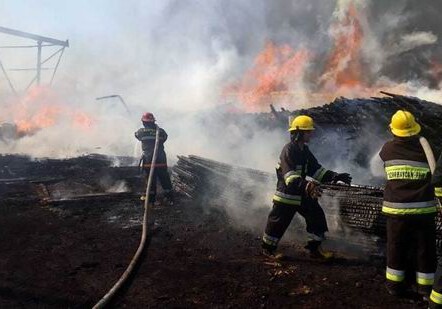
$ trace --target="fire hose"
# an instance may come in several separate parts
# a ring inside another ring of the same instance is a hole
[[[95,304],[93,308],[94,309],[104,308],[109,302],[117,292],[124,284],[130,276],[138,262],[139,259],[144,249],[147,237],[148,228],[149,208],[149,196],[150,189],[154,173],[157,156],[157,151],[159,140],[159,129],[156,125],[156,130],[155,143],[153,155],[145,193],[146,195],[144,206],[144,212],[142,228],[142,233],[140,243],[138,248],[130,263],[125,271],[111,289],[102,297],[100,301]]]
[[[436,162],[433,151],[432,150],[430,145],[425,137],[421,137],[420,136],[419,141],[423,149],[429,165],[431,174],[433,175],[436,167]],[[436,200],[440,208],[442,206],[441,203],[437,197]]]

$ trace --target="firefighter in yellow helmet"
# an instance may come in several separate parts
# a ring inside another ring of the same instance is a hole
[[[403,110],[398,110],[391,118],[390,128],[394,138],[384,144],[379,154],[384,163],[387,181],[385,185],[382,212],[386,216],[387,246],[386,286],[389,293],[393,295],[399,296],[405,293],[405,271],[415,266],[415,271],[418,293],[424,297],[429,296],[434,279],[434,274],[436,266],[435,225],[436,203],[431,178],[430,168],[424,151],[419,139],[420,126],[410,112]],[[414,259],[410,262],[410,253]]]
[[[350,184],[351,180],[350,174],[344,173],[340,174],[323,168],[308,148],[307,144],[310,140],[314,127],[313,119],[305,115],[299,115],[292,121],[289,129],[291,140],[284,147],[280,155],[280,161],[276,171],[277,175],[277,188],[273,198],[273,207],[269,215],[262,241],[263,254],[270,257],[278,257],[275,253],[278,243],[288,227],[294,215],[298,212],[306,220],[306,228],[309,235],[309,240],[305,248],[309,250],[313,258],[328,259],[332,257],[332,253],[324,250],[321,246],[321,242],[325,239],[325,234],[328,230],[326,219],[323,211],[318,202],[318,198],[321,194],[319,184],[324,182],[339,181]],[[307,175],[312,180],[306,180]]]

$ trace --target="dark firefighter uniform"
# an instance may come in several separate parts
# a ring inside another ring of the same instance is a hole
[[[157,127],[159,131],[159,140],[155,165],[155,169],[149,194],[149,200],[154,204],[156,197],[156,179],[158,178],[164,191],[165,196],[172,199],[172,185],[168,171],[166,154],[164,150],[164,143],[167,139],[168,136],[164,129],[160,128],[153,122],[145,123],[145,128],[141,128],[135,133],[135,137],[142,142],[142,165],[146,178],[149,176],[155,144],[156,133]]]
[[[269,215],[265,231],[262,240],[262,244],[263,248],[271,252],[275,251],[278,243],[284,234],[294,216],[297,212],[306,219],[306,229],[310,236],[310,240],[306,248],[312,250],[316,250],[324,238],[324,234],[328,229],[325,215],[317,200],[307,196],[305,190],[307,183],[306,176],[309,176],[319,182],[330,182],[337,174],[322,167],[306,145],[301,149],[297,143],[293,141],[285,145],[280,155],[280,162],[276,171],[277,175],[277,189],[273,197],[273,207]]]
[[[442,308],[442,251],[441,244],[439,244],[438,251],[439,258],[438,259],[438,264],[435,276],[435,279],[432,291],[430,297],[430,308]],[[437,162],[432,181],[435,191],[435,195],[439,202],[438,206],[440,206],[442,201],[442,153]]]
[[[382,212],[386,215],[387,241],[387,265],[386,269],[387,289],[392,295],[398,295],[404,292],[405,271],[409,269],[409,256],[415,260],[410,262],[415,264],[416,278],[419,293],[428,296],[434,281],[434,274],[436,266],[435,227],[436,202],[434,196],[434,189],[431,183],[431,173],[425,153],[419,141],[420,126],[416,123],[412,114],[406,111],[398,111],[392,118],[390,126],[394,135],[394,139],[385,143],[379,154],[384,163],[387,181],[385,186]]]

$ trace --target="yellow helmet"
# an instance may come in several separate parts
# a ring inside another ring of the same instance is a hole
[[[309,131],[314,130],[314,125],[313,120],[311,117],[304,115],[300,115],[295,118],[292,121],[288,131],[291,132],[296,130],[300,130]]]
[[[407,137],[417,135],[421,131],[421,127],[415,120],[414,116],[410,112],[403,110],[398,110],[391,118],[390,128],[392,132],[395,136],[402,137]]]

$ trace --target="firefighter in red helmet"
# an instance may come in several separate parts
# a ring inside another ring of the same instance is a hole
[[[142,115],[141,120],[143,124],[142,128],[135,132],[135,136],[142,144],[142,165],[145,176],[147,180],[152,164],[153,155],[155,144],[156,130],[159,130],[159,140],[155,165],[154,176],[152,180],[152,183],[149,194],[149,199],[152,204],[156,201],[156,180],[158,178],[163,189],[165,197],[170,204],[173,204],[173,196],[172,185],[168,171],[166,154],[164,150],[164,143],[167,139],[168,136],[164,129],[157,126],[154,115],[151,113],[147,112]]]

